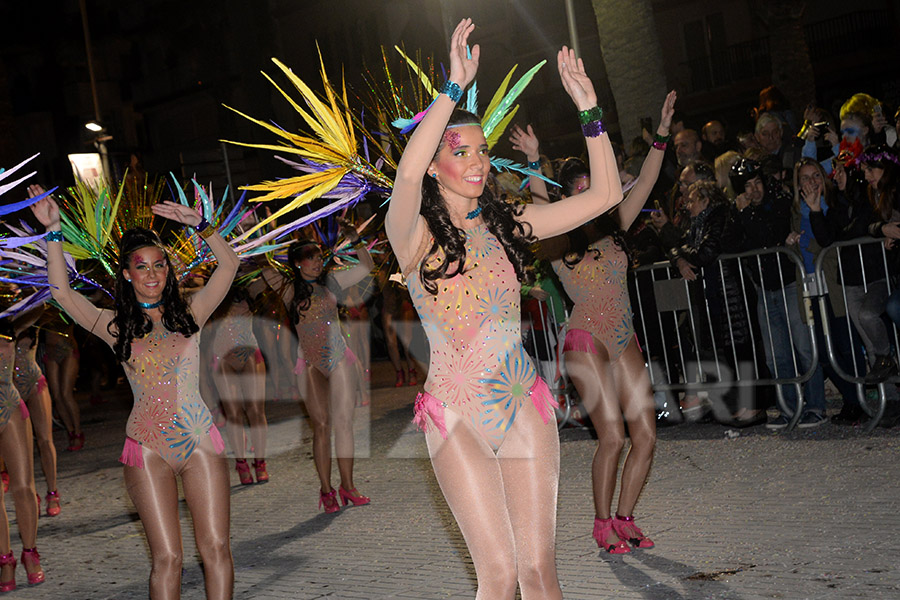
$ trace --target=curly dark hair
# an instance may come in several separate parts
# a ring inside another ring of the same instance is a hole
[[[158,235],[152,230],[141,228],[133,228],[125,231],[120,242],[118,267],[116,274],[114,316],[108,326],[108,331],[116,340],[113,348],[118,361],[124,363],[131,357],[131,344],[134,339],[146,336],[152,329],[152,322],[145,310],[140,307],[131,282],[125,278],[124,273],[128,266],[132,254],[139,249],[153,246],[159,248],[165,257],[168,270],[165,286],[163,290],[161,310],[163,326],[169,331],[176,332],[188,337],[200,330],[194,319],[189,306],[180,291],[169,256]]]
[[[419,268],[419,277],[425,290],[436,296],[438,289],[437,281],[453,277],[464,272],[466,257],[465,243],[466,236],[463,230],[454,226],[437,180],[427,175],[423,176],[421,214],[435,240]],[[519,281],[530,284],[534,279],[533,271],[529,268],[535,260],[529,244],[534,241],[530,225],[515,219],[524,212],[524,206],[505,203],[496,196],[489,185],[485,185],[478,202],[483,220],[488,229],[502,245]],[[458,108],[452,113],[447,127],[471,124],[480,126],[480,120],[476,115]],[[435,267],[428,267],[426,263],[442,249],[445,257]],[[435,159],[444,145],[443,139],[435,154]]]
[[[291,280],[293,287],[293,298],[288,309],[289,315],[293,323],[298,323],[302,313],[309,309],[311,303],[310,299],[314,289],[311,283],[302,276],[298,263],[304,259],[311,246],[319,246],[313,240],[302,240],[292,244],[288,251],[288,263],[292,275]],[[324,268],[320,275],[314,282],[322,285],[326,285],[327,272]]]
[[[563,259],[563,263],[568,269],[573,269],[583,260],[591,241],[611,236],[618,247],[627,254],[629,253],[624,234],[617,221],[606,212],[590,222],[567,233],[569,248]],[[561,190],[561,197],[567,197],[573,195],[576,191],[575,186],[577,180],[585,176],[590,177],[590,172],[587,166],[581,159],[572,157],[565,160],[559,169],[558,180]],[[594,251],[595,260],[599,259],[599,252]]]

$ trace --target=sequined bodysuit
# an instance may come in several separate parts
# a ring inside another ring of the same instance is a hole
[[[569,336],[574,331],[586,331],[604,345],[611,361],[616,360],[624,351],[634,335],[632,313],[627,284],[628,259],[626,253],[618,247],[613,237],[607,236],[589,245],[582,260],[573,268],[568,268],[561,260],[553,261],[553,267],[574,305],[569,321]]]
[[[520,411],[537,409],[546,422],[552,415],[551,396],[524,349],[521,338],[520,283],[504,249],[484,224],[466,230],[466,265],[463,273],[447,279],[437,280],[438,292],[435,296],[425,290],[419,278],[419,264],[407,274],[407,283],[413,303],[420,317],[430,344],[430,364],[424,391],[416,401],[416,422],[426,431],[433,423],[445,436],[443,410],[451,410],[460,415],[497,451]],[[444,254],[440,251],[429,261],[442,261]]]
[[[15,342],[4,338],[0,342],[0,431],[6,426],[14,413],[20,408],[20,404],[24,406],[19,393],[14,384]],[[24,411],[23,418],[28,414]]]
[[[28,399],[42,386],[46,386],[46,380],[36,360],[37,342],[31,338],[25,338],[16,343],[15,352],[15,365],[14,384],[23,399]]]
[[[300,312],[300,317],[295,326],[299,341],[300,353],[306,365],[312,365],[324,375],[328,376],[348,354],[348,348],[341,332],[336,297],[327,287],[315,282],[309,282],[313,288],[308,309]]]
[[[253,331],[253,316],[245,301],[231,303],[226,314],[216,326],[212,349],[214,356],[213,370],[217,370],[219,363],[226,363],[233,371],[242,371],[248,360],[262,361],[262,355]]]
[[[131,466],[143,466],[139,445],[156,452],[178,473],[199,443],[208,435],[212,440],[215,451],[221,453],[224,449],[224,443],[199,392],[199,332],[187,338],[180,333],[168,331],[160,322],[154,322],[152,330],[145,337],[133,339],[131,346],[131,355],[124,369],[134,395],[134,405],[126,426],[126,448],[120,461]]]

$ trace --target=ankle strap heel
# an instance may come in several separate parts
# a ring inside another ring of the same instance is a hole
[[[12,579],[7,581],[0,581],[0,593],[12,591],[16,589],[15,573],[15,569],[17,562],[11,549],[7,554],[0,555],[0,567],[5,566],[12,566],[13,568]]]
[[[40,564],[40,556],[35,547],[28,549],[23,549],[21,560],[26,569],[28,585],[37,585],[45,582],[45,575]],[[28,568],[37,569],[33,572],[28,572]]]

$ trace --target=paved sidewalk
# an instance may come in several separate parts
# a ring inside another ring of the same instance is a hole
[[[565,599],[783,599],[900,598],[900,429],[863,434],[859,429],[824,426],[809,433],[771,434],[761,427],[743,431],[737,439],[726,439],[725,428],[714,424],[661,428],[654,467],[638,508],[639,525],[657,542],[657,548],[618,558],[599,552],[591,537],[590,461],[596,444],[584,430],[565,429],[561,436],[562,466],[559,503],[558,566]],[[317,509],[317,483],[310,456],[310,431],[295,402],[270,402],[270,484],[241,487],[232,468],[232,535],[236,572],[235,599],[434,599],[475,597],[474,573],[463,541],[440,494],[425,454],[424,438],[410,426],[415,388],[394,389],[389,365],[376,365],[371,407],[357,411],[361,450],[370,456],[357,460],[357,486],[374,501],[369,505],[326,516]],[[31,589],[24,585],[24,569],[17,570],[20,587],[10,598],[89,600],[147,598],[149,555],[138,518],[125,492],[118,460],[131,397],[119,391],[104,406],[85,408],[86,449],[79,453],[58,453],[63,514],[39,521],[38,545],[47,574],[47,583]],[[186,556],[182,598],[204,599],[203,582],[186,507],[182,504]],[[13,548],[18,555],[21,543],[12,525]],[[47,491],[38,468],[38,492]],[[6,506],[11,520],[15,520],[10,497]],[[57,447],[63,448],[63,433],[57,432]]]

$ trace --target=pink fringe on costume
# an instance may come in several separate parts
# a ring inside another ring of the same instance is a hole
[[[142,447],[140,443],[127,436],[126,438],[123,451],[118,461],[128,466],[144,469],[144,464],[142,454]]]
[[[264,363],[264,359],[263,354],[259,348],[256,348],[256,349],[254,353],[254,359],[256,364]]]
[[[208,432],[214,447],[216,454],[222,454],[225,449],[225,443],[218,428],[214,425],[210,427],[209,432]]]
[[[31,394],[38,394],[44,391],[48,386],[46,378],[43,374],[38,379],[35,388],[34,392]]]
[[[437,398],[426,392],[420,392],[416,398],[414,406],[414,417],[413,421],[421,432],[429,432],[428,416],[444,440],[447,438],[447,433],[444,415],[444,406]]]
[[[304,372],[307,363],[304,358],[298,356],[293,372],[298,375]]]
[[[569,329],[566,334],[563,351],[565,352],[570,351],[588,352],[594,354],[598,353],[594,342],[593,335],[588,331],[581,329]]]
[[[529,391],[533,403],[544,422],[546,424],[555,419],[555,410],[558,406],[558,402],[554,398],[547,384],[542,378],[538,376]]]
[[[218,368],[220,363],[220,360],[218,356],[213,356],[213,357],[210,362],[210,367],[212,372],[214,373],[218,372]]]
[[[26,403],[22,400],[20,400],[19,405],[20,410],[21,414],[21,418],[24,420],[28,418],[30,415]]]

